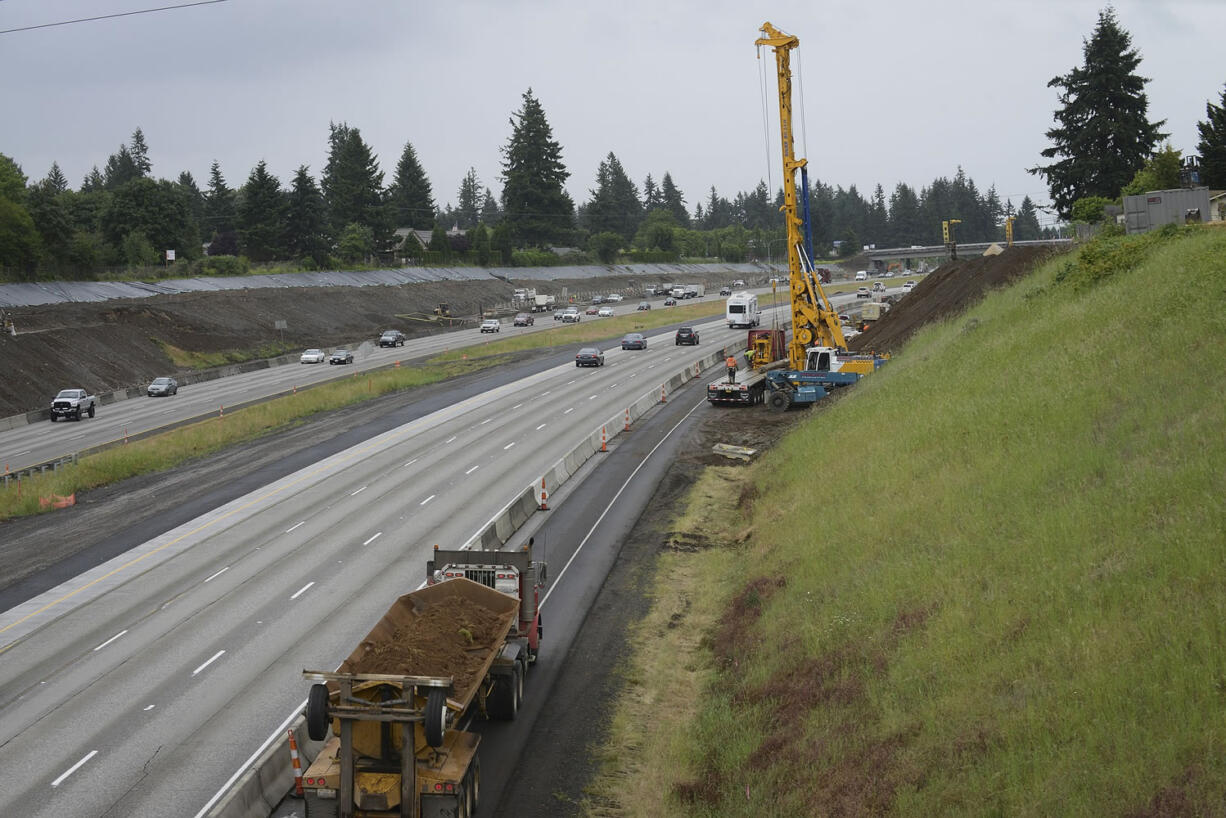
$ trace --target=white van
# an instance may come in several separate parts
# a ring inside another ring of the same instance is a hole
[[[855,273],[855,281],[864,281],[868,279],[868,275],[867,271],[862,270]]]
[[[729,328],[744,327],[756,327],[760,325],[761,319],[761,312],[756,294],[749,292],[737,292],[728,297],[726,304],[726,320]]]

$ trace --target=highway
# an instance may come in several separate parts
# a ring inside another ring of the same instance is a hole
[[[350,348],[356,357],[353,366],[288,364],[181,387],[177,395],[166,398],[136,398],[99,406],[96,417],[75,421],[45,422],[26,425],[0,432],[0,469],[7,465],[13,472],[34,464],[45,463],[93,447],[143,432],[252,401],[284,393],[296,387],[307,386],[404,361],[420,359],[449,350],[555,328],[551,312],[535,314],[536,324],[530,327],[514,327],[509,319],[503,322],[500,333],[481,333],[476,327],[407,340],[403,347],[378,348],[376,331],[369,340]],[[627,300],[613,306],[618,315],[635,312],[637,301]],[[57,389],[78,386],[73,384],[50,385],[46,400],[48,406]],[[724,301],[722,297],[709,295],[699,301]],[[583,322],[596,322],[604,319],[583,315]],[[653,309],[662,309],[660,299],[654,299]]]
[[[467,541],[505,504],[602,423],[618,426],[624,407],[723,343],[740,347],[745,331],[731,331],[718,319],[697,324],[703,339],[699,347],[674,347],[671,329],[651,334],[648,351],[608,349],[605,368],[557,366],[461,401],[329,456],[132,548],[127,553],[0,615],[0,798],[8,811],[27,816],[152,816],[197,814],[279,724],[300,708],[307,687],[299,672],[335,666],[396,596],[419,585],[433,543],[455,546]],[[547,621],[577,624],[611,557],[593,546],[561,573],[578,542],[554,539],[547,551],[554,579]],[[612,499],[619,488],[599,482],[569,484],[564,493],[583,489]],[[547,631],[548,651],[563,656],[566,627]],[[591,516],[594,500],[573,511]],[[157,401],[126,401],[148,407]]]

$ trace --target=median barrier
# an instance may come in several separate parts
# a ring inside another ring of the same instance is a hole
[[[279,734],[227,791],[225,795],[204,814],[211,818],[268,818],[295,782],[290,759],[288,730],[293,730],[296,743],[303,758],[315,758],[325,742],[311,740],[307,734],[304,716],[300,715],[286,728],[279,730]]]

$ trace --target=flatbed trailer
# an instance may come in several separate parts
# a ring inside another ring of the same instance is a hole
[[[730,384],[726,378],[707,384],[707,398],[710,403],[717,405],[751,405],[763,403],[766,387],[766,373],[751,370],[738,373],[737,382]]]

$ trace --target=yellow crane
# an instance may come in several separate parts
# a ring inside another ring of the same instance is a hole
[[[793,334],[788,350],[789,367],[800,371],[806,367],[806,350],[814,345],[846,350],[846,343],[838,316],[826,296],[810,259],[804,254],[801,229],[803,223],[798,213],[795,173],[807,164],[807,159],[795,157],[792,122],[790,51],[799,45],[798,37],[779,31],[768,21],[760,29],[761,36],[755,41],[755,45],[772,47],[776,56],[780,114],[780,130],[783,158],[784,215],[787,232],[790,295]]]

